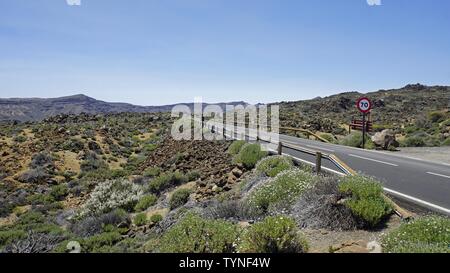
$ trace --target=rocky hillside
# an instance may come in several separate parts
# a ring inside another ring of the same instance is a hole
[[[371,178],[355,176],[345,178],[324,174],[317,175],[310,166],[296,163],[286,156],[270,156],[260,145],[228,140],[217,141],[195,140],[175,141],[169,134],[172,121],[167,113],[109,113],[103,114],[58,115],[39,122],[19,123],[0,123],[0,253],[43,253],[47,252],[120,253],[237,253],[368,252],[448,252],[450,219],[442,217],[420,217],[404,224],[394,212],[392,204],[382,196],[382,184]]]
[[[339,133],[341,125],[348,124],[352,118],[359,118],[360,115],[356,108],[356,100],[362,96],[367,96],[373,101],[374,105],[372,112],[372,119],[378,127],[400,128],[404,125],[415,122],[418,119],[425,117],[428,113],[438,110],[445,110],[450,108],[450,87],[446,86],[426,86],[419,84],[409,85],[399,89],[381,90],[375,92],[364,94],[356,92],[343,93],[323,98],[316,98],[311,100],[287,102],[280,102],[280,116],[282,125],[294,127],[302,127],[318,131],[330,132]]]
[[[45,118],[61,114],[78,114],[83,113],[90,114],[132,112],[136,113],[155,112],[166,112],[170,111],[174,105],[152,106],[140,106],[124,103],[114,103],[101,101],[81,94],[77,95],[57,98],[42,99],[44,98],[22,98],[0,99],[0,120],[34,121],[38,121]],[[245,104],[245,102],[231,102],[227,103],[218,103],[222,106],[227,105]],[[187,103],[187,105],[192,109],[193,103]]]

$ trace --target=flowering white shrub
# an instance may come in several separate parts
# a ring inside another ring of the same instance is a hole
[[[283,171],[250,193],[249,200],[249,204],[265,211],[269,209],[270,206],[277,205],[282,202],[285,204],[289,205],[296,201],[299,196],[308,189],[312,188],[318,178],[310,173],[308,173],[297,168],[293,168]]]
[[[79,217],[91,216],[109,212],[116,208],[122,208],[129,209],[133,207],[143,195],[142,187],[127,180],[110,180],[98,184],[91,194],[90,197],[82,207],[79,213]]]
[[[383,252],[390,253],[450,253],[450,218],[443,216],[425,216],[427,217],[418,218],[410,222],[402,223],[402,225],[396,229],[383,236],[382,241]]]

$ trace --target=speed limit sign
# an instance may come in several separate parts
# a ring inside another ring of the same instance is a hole
[[[357,108],[358,108],[360,112],[364,113],[368,113],[371,109],[372,108],[372,104],[370,100],[368,98],[364,97],[362,98],[360,98],[357,102]]]

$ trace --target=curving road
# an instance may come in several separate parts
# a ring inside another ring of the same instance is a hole
[[[291,146],[296,146],[322,152],[324,154],[334,154],[354,170],[364,175],[375,177],[383,183],[385,191],[389,194],[401,200],[406,201],[437,212],[450,215],[450,165],[416,159],[394,154],[393,152],[387,152],[367,150],[311,140],[294,137],[280,134],[278,139],[282,142]],[[300,161],[315,165],[315,156],[300,152],[283,146],[282,153],[293,157]],[[342,174],[334,164],[327,160],[322,160],[323,168],[338,174]]]
[[[308,148],[337,156],[353,169],[362,174],[376,177],[384,183],[385,189],[388,193],[399,198],[408,200],[439,212],[450,215],[450,165],[420,160],[393,154],[392,152],[387,152],[367,150],[303,139],[284,135],[280,135],[280,141],[285,143]],[[313,157],[287,148],[283,148],[283,153],[311,162],[315,162]],[[324,164],[331,169],[337,169],[330,164]]]

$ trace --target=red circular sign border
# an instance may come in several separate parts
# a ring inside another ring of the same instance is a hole
[[[370,99],[366,97],[361,97],[363,98],[359,98],[356,104],[359,111],[363,113],[367,113],[371,111],[372,109],[372,103]],[[369,103],[369,109],[364,111],[365,110],[360,109],[360,102],[363,100],[367,100]]]

